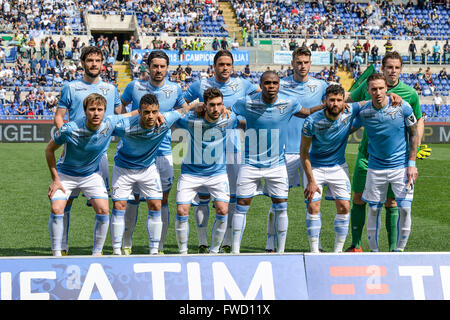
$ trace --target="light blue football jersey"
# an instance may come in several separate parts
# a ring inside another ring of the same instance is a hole
[[[285,165],[284,148],[284,144],[286,140],[288,122],[294,114],[300,111],[302,107],[298,99],[280,92],[276,101],[272,104],[265,103],[262,99],[262,92],[259,92],[237,101],[234,105],[232,109],[235,113],[245,118],[246,123],[244,160],[244,164],[262,168],[277,167],[275,166]]]
[[[131,111],[139,109],[139,103],[143,95],[151,93],[157,97],[159,105],[159,111],[162,113],[172,111],[176,108],[181,107],[185,102],[181,87],[177,84],[166,79],[161,87],[154,87],[149,81],[141,80],[134,80],[129,83],[125,89],[121,97],[124,102],[132,102]],[[166,135],[166,139],[162,142],[158,151],[158,156],[171,155],[171,131],[169,130]]]
[[[65,145],[65,151],[57,163],[57,171],[72,176],[88,176],[99,170],[100,161],[103,155],[107,150],[112,136],[117,124],[123,117],[122,115],[113,115],[105,117],[99,128],[95,131],[90,130],[86,125],[86,119],[83,118],[65,123],[59,130],[55,132],[53,138],[56,144],[61,145]]]
[[[185,116],[176,122],[177,126],[186,130],[188,134],[187,153],[181,165],[181,174],[189,174],[197,176],[212,176],[227,173],[226,168],[226,153],[227,145],[226,138],[237,126],[239,122],[236,115],[232,112],[229,117],[220,117],[218,121],[213,123],[207,121],[203,118],[198,118],[192,110]]]
[[[122,119],[117,125],[113,134],[122,138],[118,145],[114,160],[116,166],[124,168],[137,170],[147,168],[155,163],[159,147],[165,138],[172,125],[182,116],[178,111],[170,111],[163,114],[165,121],[160,127],[155,126],[149,129],[144,129],[141,125],[139,115]]]
[[[368,165],[369,168],[378,170],[387,169],[397,169],[407,167],[409,156],[409,145],[407,127],[412,125],[417,122],[411,106],[405,100],[400,107],[395,107],[391,105],[391,101],[388,97],[388,104],[380,109],[375,108],[371,101],[365,104],[361,109],[356,119],[359,123],[365,127],[369,139],[368,150],[369,154]]]
[[[312,167],[329,167],[337,165],[341,165],[345,163],[345,151],[352,124],[360,109],[359,103],[353,103],[349,105],[349,110],[344,109],[344,111],[337,120],[332,120],[326,117],[324,109],[316,112],[306,118],[303,126],[302,135],[312,138],[311,147],[309,154]]]
[[[294,79],[293,75],[280,79],[280,92],[282,92],[297,98],[303,107],[310,108],[320,105],[325,98],[325,95],[328,84],[322,80],[309,77],[307,81],[303,82],[299,82]],[[296,117],[292,117],[289,122],[285,153],[288,154],[299,154],[300,148],[301,137],[304,119]]]
[[[214,77],[206,79],[201,79],[194,82],[189,86],[188,90],[185,91],[184,96],[186,100],[191,102],[197,99],[201,102],[203,102],[203,95],[205,90],[212,87],[217,88],[223,93],[223,101],[226,108],[231,108],[237,100],[251,94],[255,93],[260,87],[245,79],[239,78],[230,78],[226,83],[218,82]],[[236,130],[226,137],[234,146],[233,152],[236,153],[241,151],[240,130]]]
[[[122,104],[121,103],[117,88],[113,85],[101,80],[98,83],[90,84],[81,79],[79,80],[75,80],[68,83],[64,86],[61,92],[61,97],[58,103],[58,107],[61,108],[67,109],[69,116],[69,121],[74,121],[85,117],[85,114],[83,106],[83,102],[86,97],[91,94],[94,93],[100,94],[106,98],[107,104],[105,116],[114,115],[114,108]]]

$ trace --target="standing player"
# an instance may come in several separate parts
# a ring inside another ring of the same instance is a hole
[[[85,115],[83,109],[83,102],[86,97],[92,93],[101,94],[107,100],[106,116],[114,115],[115,111],[118,111],[121,103],[117,89],[114,85],[105,82],[101,79],[100,74],[103,64],[103,55],[100,49],[94,46],[90,46],[83,49],[80,59],[84,72],[82,79],[72,81],[65,85],[61,91],[61,95],[55,115],[54,120],[55,125],[59,130],[63,125],[66,112],[69,114],[69,121],[74,121],[83,118]],[[68,237],[70,221],[70,214],[73,201],[79,194],[79,190],[74,190],[67,203],[64,213],[63,255],[68,255]],[[101,160],[99,169],[101,174],[104,179],[108,192],[109,190],[109,169],[106,151]]]
[[[137,110],[139,107],[139,103],[143,95],[150,93],[154,94],[157,98],[159,103],[159,111],[163,113],[174,110],[175,108],[186,107],[186,103],[183,97],[182,90],[178,84],[168,81],[166,77],[169,65],[169,58],[164,51],[157,50],[151,52],[148,57],[147,63],[149,70],[149,80],[134,80],[127,85],[121,97],[123,110],[130,102],[132,103],[131,110]],[[168,198],[172,185],[174,177],[171,143],[171,131],[169,130],[166,135],[158,150],[156,161],[156,166],[160,175],[163,193],[161,213],[163,224],[160,243],[159,244],[159,250],[163,252],[164,248],[164,243],[169,224],[169,215]],[[127,207],[125,217],[125,231],[123,239],[123,249],[125,254],[130,254],[132,245],[132,235],[137,219],[139,204],[139,199],[135,197],[135,201],[129,201]],[[140,193],[136,189],[134,193]]]
[[[298,98],[302,106],[306,108],[311,108],[320,105],[323,101],[328,84],[325,81],[308,76],[311,65],[311,51],[306,47],[298,47],[293,51],[291,64],[293,68],[293,75],[280,79],[280,92],[286,93],[294,97]],[[303,172],[302,163],[300,157],[300,149],[301,131],[304,123],[304,119],[296,117],[292,117],[289,121],[288,126],[288,137],[285,149],[286,166],[288,174],[289,184],[289,188],[300,186],[302,179]],[[270,206],[267,222],[267,233],[266,252],[273,252],[275,248],[274,209]]]
[[[180,254],[186,254],[188,249],[188,237],[189,233],[188,220],[189,209],[194,198],[200,192],[212,195],[216,212],[216,216],[211,233],[211,253],[218,253],[227,227],[228,204],[230,196],[226,164],[226,137],[232,129],[236,128],[240,123],[233,112],[229,117],[222,114],[225,109],[223,102],[223,93],[217,88],[209,88],[204,91],[202,99],[205,105],[205,113],[201,117],[192,112],[176,122],[177,126],[187,130],[189,134],[188,150],[181,166],[181,173],[177,187],[177,215],[175,225],[176,237]]]
[[[306,117],[311,113],[311,109],[303,108],[295,98],[279,92],[280,80],[275,71],[265,71],[261,77],[260,84],[262,91],[238,100],[234,105],[232,109],[235,113],[245,118],[246,122],[244,161],[239,171],[236,191],[237,203],[232,221],[232,253],[239,253],[242,234],[245,228],[246,216],[260,179],[264,178],[266,191],[272,200],[275,217],[275,227],[277,235],[277,252],[284,252],[286,234],[288,227],[287,202],[289,186],[284,154],[284,146],[287,136],[287,124],[292,116]]]
[[[348,169],[345,158],[345,150],[347,145],[348,137],[351,132],[353,122],[360,109],[359,103],[353,103],[347,111],[344,106],[345,91],[340,85],[331,85],[326,89],[325,109],[311,115],[305,119],[302,132],[301,147],[301,159],[305,174],[303,178],[305,201],[308,205],[308,211],[306,217],[306,224],[311,252],[319,253],[319,238],[321,227],[321,219],[320,214],[322,193],[324,185],[328,185],[326,199],[335,201],[337,212],[334,222],[335,237],[334,252],[342,252],[343,247],[348,233],[351,190]]]
[[[353,203],[351,213],[352,245],[345,251],[354,252],[362,252],[361,241],[362,233],[364,226],[366,214],[366,204],[362,199],[362,195],[365,186],[368,164],[368,142],[367,133],[365,132],[358,148],[358,154],[353,175],[352,185],[353,193]],[[391,51],[384,56],[382,60],[381,71],[385,77],[387,82],[388,93],[396,94],[411,105],[415,116],[418,120],[417,127],[417,131],[420,143],[424,130],[424,122],[422,116],[419,99],[416,91],[398,79],[402,70],[402,59],[400,54],[395,51]],[[396,247],[398,210],[394,194],[389,187],[385,205],[386,209],[386,226],[388,237],[389,251],[393,251]],[[371,98],[367,90],[367,82],[365,81],[354,91],[350,95],[346,102],[371,100]]]
[[[157,126],[159,111],[159,102],[154,94],[146,94],[140,99],[139,115],[121,120],[113,134],[121,137],[115,157],[112,179],[112,199],[114,203],[111,221],[111,231],[113,254],[121,256],[121,249],[123,234],[125,227],[125,213],[127,202],[135,185],[147,202],[148,206],[147,229],[149,237],[150,254],[157,254],[158,250],[162,227],[161,214],[162,189],[159,174],[155,164],[159,147],[173,123],[189,111],[182,108],[162,114],[164,118],[162,126]]]
[[[198,99],[202,103],[204,91],[210,88],[217,88],[223,93],[223,102],[226,108],[231,108],[237,100],[251,94],[260,91],[260,88],[249,81],[241,78],[231,78],[234,60],[231,52],[227,50],[222,49],[215,54],[213,62],[214,73],[214,77],[206,79],[200,79],[191,84],[184,96],[188,103]],[[231,252],[231,225],[232,213],[236,204],[236,184],[237,176],[241,161],[241,145],[240,130],[233,130],[231,134],[227,136],[227,143],[229,147],[227,151],[227,171],[230,188],[230,199],[227,229],[222,247],[222,250],[227,253]],[[199,241],[199,253],[207,252],[208,248],[207,232],[209,215],[209,194],[199,194],[199,199],[198,204],[194,209]]]
[[[369,141],[368,148],[369,156],[366,182],[362,198],[369,206],[369,211],[367,219],[367,232],[370,249],[374,252],[378,252],[379,227],[381,223],[380,212],[385,201],[389,184],[390,184],[399,208],[398,233],[395,251],[403,251],[407,243],[411,227],[411,205],[413,198],[414,186],[418,173],[415,165],[417,152],[419,144],[418,124],[412,108],[407,102],[403,102],[401,108],[393,107],[391,101],[386,95],[388,83],[382,74],[371,74],[367,80],[367,90],[373,100],[364,105],[356,119],[365,127]]]
[[[53,256],[62,256],[64,227],[63,219],[65,206],[73,190],[80,189],[90,202],[95,212],[94,239],[92,255],[101,255],[109,224],[109,206],[108,193],[103,179],[98,170],[100,162],[109,145],[114,130],[118,122],[123,116],[109,116],[104,118],[107,102],[104,97],[96,93],[92,93],[86,97],[83,103],[85,117],[66,123],[56,132],[46,147],[45,155],[52,179],[49,189],[48,196],[51,202],[51,212],[48,225]],[[64,153],[56,164],[55,152],[62,144],[65,148]]]

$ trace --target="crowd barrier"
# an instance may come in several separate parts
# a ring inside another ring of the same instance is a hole
[[[275,254],[211,255],[122,256],[84,257],[40,257],[0,258],[0,300],[87,300],[94,299],[117,300],[346,300],[450,300],[450,252],[440,253],[363,253],[323,254],[297,253]]]
[[[0,120],[0,143],[47,142],[50,140],[56,128],[53,124],[53,120]],[[450,143],[450,123],[440,122],[431,122],[425,124],[424,134],[422,143],[426,143],[430,144],[435,143]],[[364,130],[360,129],[349,136],[349,143],[360,143]]]

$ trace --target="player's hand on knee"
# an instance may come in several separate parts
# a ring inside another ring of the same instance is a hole
[[[307,186],[304,191],[305,200],[309,201],[309,202],[313,200],[314,195],[316,192],[320,194],[321,193],[320,189],[314,182],[310,182]]]
[[[403,101],[402,97],[392,92],[387,95],[390,97],[390,98],[394,107],[397,107],[402,105]]]
[[[51,200],[53,196],[56,192],[58,190],[60,190],[65,193],[66,192],[60,180],[55,180],[54,182],[53,180],[49,187],[48,196],[50,200]]]
[[[425,144],[421,144],[418,149],[417,156],[417,158],[422,160],[428,158],[431,154],[432,149],[427,145]]]

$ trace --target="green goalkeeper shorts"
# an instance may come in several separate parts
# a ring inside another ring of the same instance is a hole
[[[368,165],[368,159],[365,155],[360,152],[358,153],[353,174],[352,188],[353,192],[359,193],[363,193],[365,187]],[[395,196],[392,190],[390,184],[387,193],[387,198],[395,199]]]

